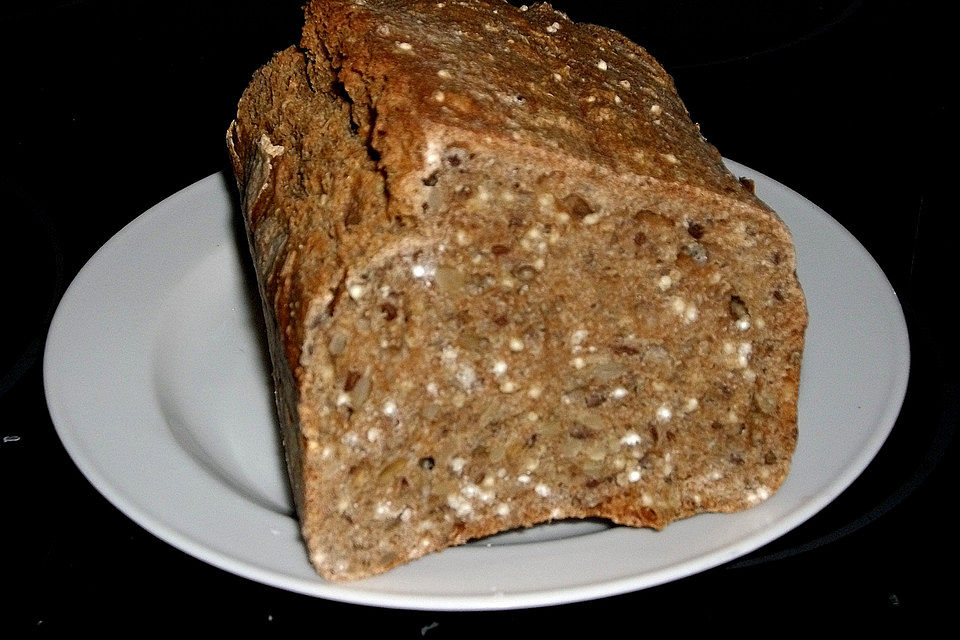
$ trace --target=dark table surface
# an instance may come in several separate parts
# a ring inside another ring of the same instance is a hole
[[[522,611],[455,613],[377,609],[326,601],[272,588],[212,567],[153,537],[111,505],[83,478],[61,445],[47,412],[42,384],[42,350],[50,317],[66,286],[97,249],[128,222],[164,197],[227,166],[222,136],[251,73],[275,51],[297,41],[301,2],[109,2],[79,1],[15,3],[0,10],[0,46],[4,60],[0,232],[9,314],[0,347],[0,474],[2,481],[2,581],[9,591],[0,608],[0,637],[8,630],[141,629],[332,632],[343,628],[404,636],[525,635],[533,631],[581,633],[625,629],[632,634],[691,627],[766,630],[839,620],[915,624],[947,618],[956,597],[957,552],[948,515],[956,503],[957,318],[949,309],[957,291],[956,158],[953,31],[935,4],[909,2],[801,1],[556,2],[575,19],[613,26],[647,47],[666,67],[706,137],[727,156],[775,178],[812,200],[845,225],[873,255],[900,296],[911,335],[912,377],[902,413],[886,445],[860,478],[832,504],[799,528],[741,560],[673,583],[601,600]]]

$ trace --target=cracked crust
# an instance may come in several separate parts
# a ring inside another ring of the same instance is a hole
[[[559,518],[600,516],[619,523],[657,528],[700,512],[742,510],[771,496],[786,476],[796,439],[796,405],[806,312],[789,233],[775,214],[722,166],[719,154],[698,135],[664,70],[640,48],[605,28],[576,25],[543,4],[524,12],[501,3],[345,2],[310,3],[300,47],[281,52],[254,76],[227,135],[266,316],[287,460],[302,529],[312,561],[322,576],[339,581],[367,576],[468,539]]]

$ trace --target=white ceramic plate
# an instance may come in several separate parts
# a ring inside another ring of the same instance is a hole
[[[310,566],[291,511],[255,290],[245,277],[246,253],[225,175],[213,175],[173,195],[128,224],[88,262],[65,293],[50,329],[45,352],[44,377],[49,410],[66,450],[93,485],[130,518],[169,543],[213,565],[263,583],[324,598],[372,605],[426,609],[500,609],[563,603],[628,592],[700,572],[748,553],[799,525],[834,499],[859,475],[883,444],[898,415],[908,380],[909,348],[905,321],[893,289],[869,254],[847,231],[818,207],[784,186],[739,164],[729,163],[734,173],[754,178],[759,196],[779,212],[791,229],[797,246],[800,280],[807,297],[810,317],[803,363],[799,409],[799,442],[789,477],[773,498],[743,513],[702,515],[669,525],[663,532],[604,526],[595,522],[561,522],[445,550],[373,578],[343,585],[323,581]]]

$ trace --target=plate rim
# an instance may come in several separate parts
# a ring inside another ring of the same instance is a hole
[[[208,189],[231,188],[224,172],[214,173],[177,191],[131,220],[115,233],[86,261],[65,290],[47,330],[43,356],[43,383],[48,410],[58,436],[72,461],[98,492],[125,515],[155,536],[197,559],[239,576],[275,587],[307,595],[354,604],[418,610],[501,610],[535,607],[585,601],[644,589],[709,570],[742,556],[780,537],[799,526],[832,502],[861,475],[878,453],[895,425],[905,398],[911,369],[909,328],[897,292],[871,254],[842,224],[806,197],[769,176],[726,158],[727,167],[737,175],[748,175],[783,190],[809,210],[815,212],[849,243],[863,252],[879,281],[895,303],[898,333],[903,339],[903,367],[896,370],[892,399],[884,405],[881,420],[866,444],[836,478],[811,501],[790,511],[774,525],[765,527],[718,550],[709,550],[675,564],[641,574],[577,585],[568,588],[514,592],[508,595],[488,594],[442,596],[349,589],[351,583],[315,582],[270,570],[231,556],[220,549],[212,548],[177,530],[167,523],[155,519],[110,482],[84,450],[86,445],[74,429],[69,428],[69,412],[56,393],[55,348],[72,304],[76,305],[82,274],[91,270],[116,246],[170,206],[174,199],[185,198]],[[453,547],[450,551],[459,552],[465,547]]]

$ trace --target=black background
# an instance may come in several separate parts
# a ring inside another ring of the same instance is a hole
[[[9,594],[0,601],[0,635],[16,630],[197,630],[387,634],[405,637],[519,636],[534,633],[626,633],[636,635],[693,628],[765,635],[807,625],[826,631],[838,622],[922,625],[950,618],[956,597],[957,554],[951,516],[956,503],[957,342],[954,303],[957,291],[955,116],[955,33],[935,3],[830,1],[555,2],[574,19],[612,26],[647,47],[665,65],[703,134],[727,156],[779,180],[812,200],[845,225],[875,257],[900,296],[911,332],[912,370],[906,403],[890,439],[865,473],[827,509],[788,535],[739,561],[674,583],[602,600],[523,611],[468,613],[397,611],[329,602],[268,587],[206,565],[145,532],[101,497],[77,470],[60,444],[46,410],[41,378],[42,348],[50,316],[66,285],[100,246],[134,217],[175,191],[226,167],[223,134],[251,73],[274,52],[298,40],[301,2],[153,2],[155,3],[90,1],[14,3],[0,10],[0,48],[3,63],[0,204],[5,329],[0,343],[0,532],[0,579]]]

